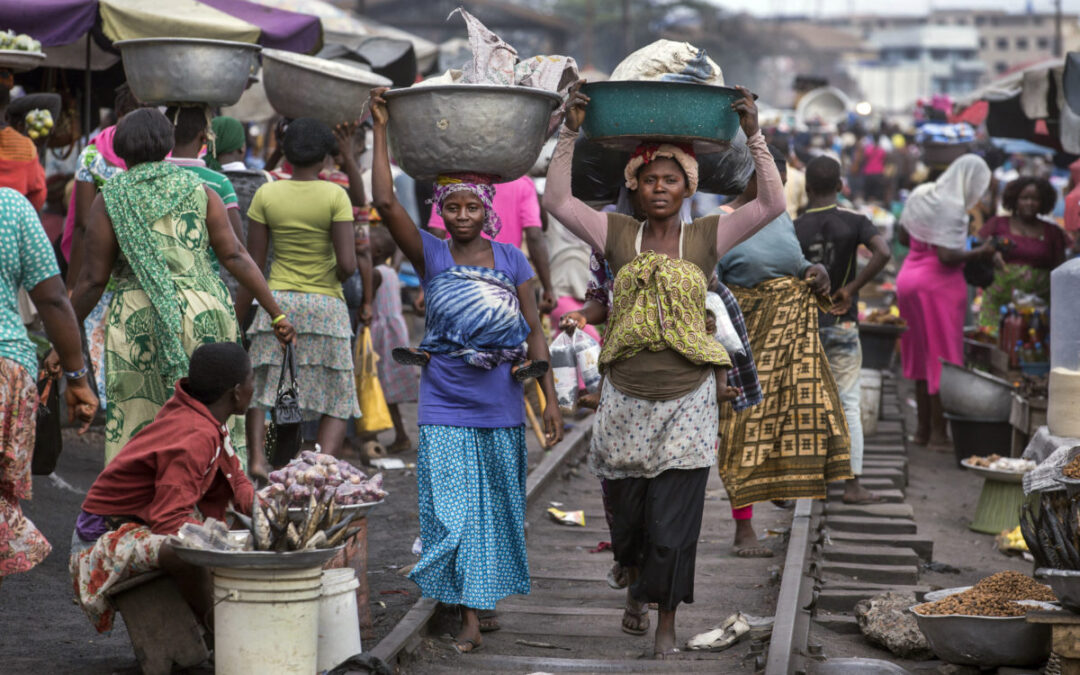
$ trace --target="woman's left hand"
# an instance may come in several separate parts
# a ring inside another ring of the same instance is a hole
[[[294,326],[286,319],[281,319],[273,328],[275,336],[282,345],[295,344],[296,338],[296,332]]]
[[[553,398],[548,398],[548,402],[543,413],[543,419],[546,442],[546,447],[551,448],[563,439],[563,421],[561,413],[558,406],[554,404]]]
[[[830,280],[826,268],[819,263],[811,266],[807,271],[805,275],[805,279],[816,294],[828,296],[830,289]]]
[[[739,389],[728,384],[728,373],[731,368],[717,368],[717,400],[718,404],[733,401],[740,393]]]
[[[1004,261],[1003,254],[999,251],[995,251],[993,255],[993,264],[995,268],[1000,271],[1004,271],[1006,268],[1006,262]]]
[[[758,110],[752,94],[749,90],[741,86],[734,87],[742,96],[731,104],[732,109],[736,111],[740,118],[740,125],[748,139],[759,130],[758,117]]]

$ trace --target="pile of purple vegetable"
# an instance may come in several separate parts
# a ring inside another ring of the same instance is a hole
[[[372,503],[382,500],[387,494],[383,487],[383,477],[381,473],[369,477],[362,471],[351,464],[327,454],[305,451],[287,465],[268,474],[270,485],[263,490],[267,496],[284,495],[290,507],[303,507],[313,496],[318,503],[330,500],[341,506],[348,506]]]

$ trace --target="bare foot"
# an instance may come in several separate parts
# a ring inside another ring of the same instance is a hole
[[[734,552],[737,557],[746,558],[762,558],[773,557],[773,551],[767,547],[761,545],[753,528],[751,519],[745,520],[737,520],[734,544]]]
[[[661,660],[670,658],[679,653],[676,647],[675,620],[675,611],[659,610],[657,626],[654,641],[654,658]]]

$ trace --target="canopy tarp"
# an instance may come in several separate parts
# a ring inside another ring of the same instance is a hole
[[[435,43],[410,33],[378,22],[341,8],[322,0],[252,0],[266,6],[317,16],[322,23],[326,43],[343,45],[350,48],[356,48],[362,40],[372,35],[409,41],[413,44],[419,70],[426,73],[435,63],[439,50]]]
[[[94,70],[106,69],[119,61],[119,56],[110,50],[111,42],[123,39],[158,37],[199,37],[257,43],[268,47],[312,54],[322,48],[322,27],[317,17],[242,0],[48,0],[0,0],[0,28],[27,34],[41,42],[47,57],[42,66],[83,69],[87,63],[87,36],[91,34],[90,49],[90,67]]]

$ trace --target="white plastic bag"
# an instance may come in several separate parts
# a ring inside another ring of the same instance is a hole
[[[742,342],[729,316],[722,298],[717,293],[708,292],[706,298],[706,310],[715,316],[716,329],[714,336],[730,354],[745,354]]]
[[[573,415],[576,411],[578,395],[578,376],[573,341],[569,334],[564,332],[554,339],[549,349],[551,370],[553,375],[555,391],[559,408],[563,415]]]
[[[592,394],[600,390],[601,376],[598,366],[598,361],[601,351],[599,343],[582,329],[574,332],[573,344],[576,360],[577,372],[584,384],[587,392]]]

